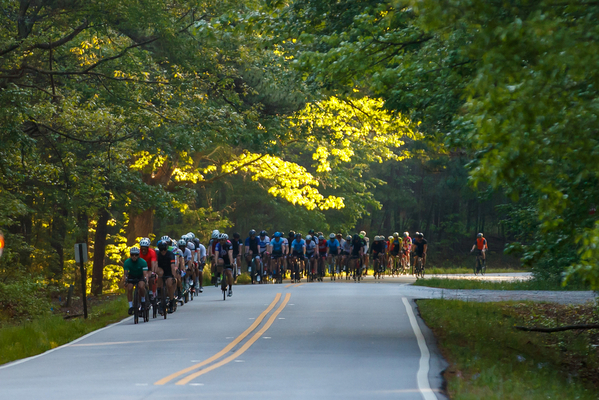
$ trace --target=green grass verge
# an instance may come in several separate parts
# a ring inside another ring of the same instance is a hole
[[[531,279],[531,280],[507,282],[496,282],[468,279],[460,279],[436,278],[432,278],[420,279],[412,284],[416,286],[423,286],[450,289],[474,289],[497,290],[553,290],[560,291],[590,290],[586,286],[579,284],[568,285],[565,287],[553,282]]]
[[[435,334],[444,357],[451,363],[445,373],[450,397],[456,400],[485,399],[597,399],[597,389],[583,383],[576,376],[576,371],[570,372],[560,368],[566,355],[562,347],[547,346],[545,334],[515,331],[512,327],[517,324],[524,324],[523,318],[512,316],[506,309],[506,303],[480,303],[440,300],[419,300],[418,306],[423,319]],[[569,355],[576,350],[575,346],[568,342],[564,345]],[[592,361],[581,349],[580,354],[587,362]],[[570,332],[573,339],[577,332]],[[525,307],[534,307],[531,303]]]
[[[37,319],[16,325],[6,325],[0,328],[0,364],[36,355],[74,340],[88,333],[123,319],[127,316],[128,304],[125,296],[122,295],[115,299],[94,307],[88,315],[88,319],[76,318],[65,320],[62,316],[56,315],[43,316]]]
[[[427,266],[426,271],[427,274],[473,274],[473,268],[460,267],[450,268],[443,268],[431,267]],[[486,272],[489,273],[510,273],[527,272],[531,271],[524,269],[496,268],[488,268]]]

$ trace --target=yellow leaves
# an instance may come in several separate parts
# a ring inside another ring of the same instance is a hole
[[[175,168],[172,175],[172,179],[179,182],[184,181],[193,182],[191,183],[196,183],[204,179],[204,176],[200,173],[196,171],[187,170],[179,168]]]
[[[152,160],[154,156],[148,152],[147,151],[144,151],[134,154],[135,161],[130,167],[130,169],[135,170],[141,170],[147,166]]]
[[[254,181],[265,181],[271,184],[268,193],[276,197],[280,197],[295,205],[303,206],[309,210],[320,209],[339,209],[344,207],[343,198],[332,196],[326,198],[318,191],[319,181],[303,167],[295,163],[287,161],[275,156],[245,152],[236,160],[222,166],[222,173],[231,173],[246,172],[250,173]]]

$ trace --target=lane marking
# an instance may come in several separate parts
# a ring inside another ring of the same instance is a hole
[[[64,344],[55,348],[49,350],[43,353],[33,356],[19,360],[14,361],[4,365],[0,366],[0,370],[21,364],[43,356],[64,348],[72,346],[77,343],[91,336],[125,322],[133,319],[133,315],[129,317],[100,329],[91,332],[69,343]]]
[[[188,376],[180,381],[176,382],[176,385],[184,385],[188,383],[192,380],[200,376],[232,361],[244,353],[268,330],[275,320],[285,307],[287,304],[291,295],[290,293],[287,293],[284,300],[274,313],[271,316],[262,328],[253,335],[251,339],[246,342],[243,346],[230,356],[208,367]]]
[[[305,282],[296,284],[293,286],[291,287],[295,288],[305,284]]]
[[[417,384],[422,395],[425,400],[437,400],[437,398],[430,387],[428,377],[430,354],[423,335],[419,327],[415,316],[413,310],[406,297],[401,297],[407,312],[411,326],[417,339],[418,344],[421,354],[417,376]]]
[[[293,283],[291,284],[289,284],[284,287],[284,288],[288,288],[294,285]]]
[[[277,293],[273,301],[256,319],[248,329],[247,329],[227,346],[213,356],[199,363],[172,374],[154,383],[154,385],[162,385],[184,374],[199,368],[218,359],[228,352],[252,332],[261,322],[270,311],[271,311],[281,298],[281,293]]]
[[[134,341],[112,342],[103,342],[84,344],[73,344],[72,347],[82,347],[103,346],[116,345],[127,344],[146,343],[159,342],[178,341],[187,340],[185,339],[163,339],[161,340],[156,340]]]

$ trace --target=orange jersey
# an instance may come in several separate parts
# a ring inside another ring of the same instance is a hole
[[[487,249],[487,242],[485,238],[477,238],[477,247],[480,251],[481,250]]]

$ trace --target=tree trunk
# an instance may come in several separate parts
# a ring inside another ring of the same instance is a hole
[[[64,247],[63,247],[67,231],[67,220],[68,212],[62,204],[58,204],[53,217],[50,236],[50,245],[56,252],[58,259],[50,264],[50,272],[55,279],[59,279],[62,277],[64,269]]]
[[[104,263],[106,248],[106,241],[108,226],[107,224],[110,218],[110,213],[104,208],[100,213],[97,223],[97,226],[95,236],[93,261],[92,280],[92,294],[98,296],[102,294],[103,284],[103,275]]]
[[[129,217],[129,221],[127,229],[127,243],[129,247],[135,244],[138,237],[147,237],[153,232],[154,216],[154,209],[149,209],[139,213],[130,213]]]

